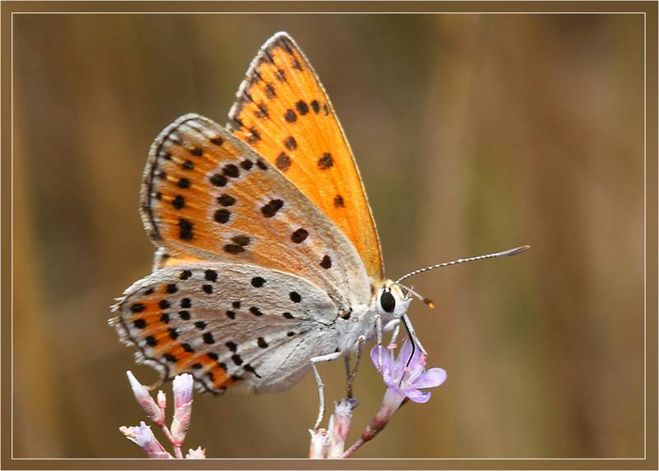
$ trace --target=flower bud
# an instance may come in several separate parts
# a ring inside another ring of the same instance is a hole
[[[189,449],[188,452],[185,457],[187,459],[206,459],[205,451],[206,452],[207,451],[200,446],[196,449]]]
[[[325,428],[321,428],[314,430],[309,430],[311,437],[309,453],[309,459],[322,459],[326,458],[326,452],[328,440],[328,432]]]
[[[191,416],[192,398],[193,387],[194,381],[192,375],[188,374],[183,374],[175,377],[173,382],[174,404],[174,415],[171,426],[171,432],[173,441],[175,446],[179,446],[184,440],[190,425]]]
[[[154,423],[160,427],[164,424],[165,417],[164,410],[159,407],[150,395],[149,390],[137,380],[130,370],[126,372],[135,398],[146,414]]]
[[[164,411],[166,408],[166,404],[167,402],[165,393],[161,390],[160,389],[157,395],[157,402],[159,407]]]
[[[136,427],[127,427],[123,426],[119,429],[127,438],[135,443],[142,448],[148,457],[159,459],[171,459],[174,457],[169,454],[156,438],[150,428],[144,422],[140,422],[140,426]]]
[[[334,412],[331,417],[328,428],[328,446],[326,454],[326,458],[340,458],[343,454],[347,437],[350,427],[352,415],[352,411],[356,404],[355,399],[345,399],[336,404]]]

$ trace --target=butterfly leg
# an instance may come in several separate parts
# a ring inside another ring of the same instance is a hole
[[[413,327],[411,321],[406,313],[402,317],[402,321],[414,346],[418,347],[424,355],[428,355],[426,351],[419,340]]]
[[[350,356],[348,355],[347,354],[344,358],[344,364],[345,368],[346,380],[348,380],[352,371],[350,363]]]
[[[310,359],[315,380],[317,384],[319,397],[319,409],[318,416],[312,430],[317,430],[321,423],[325,412],[324,393],[324,385],[316,365],[316,363],[333,361],[341,355],[341,352],[335,352],[328,354],[315,357]]]
[[[391,348],[395,348],[400,329],[400,321],[396,319],[397,320],[390,321],[385,327],[385,331],[393,331],[390,338],[389,345]]]
[[[344,358],[345,373],[346,377],[345,397],[349,399],[352,398],[352,385],[351,381],[352,379],[352,375],[354,368],[350,364],[350,356],[346,355]]]
[[[349,356],[343,357],[345,358],[346,374],[346,381],[345,396],[348,400],[353,398],[353,393],[352,386],[357,373],[361,357],[362,351],[363,346],[366,341],[366,336],[359,336],[357,342],[357,346],[354,366],[351,369],[350,364],[350,360]]]
[[[382,348],[383,332],[383,328],[382,321],[380,316],[376,314],[375,318],[376,338],[378,350],[378,371],[382,371]]]

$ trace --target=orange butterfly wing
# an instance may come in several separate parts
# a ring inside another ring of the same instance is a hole
[[[288,180],[269,163],[229,132],[209,119],[193,114],[180,117],[163,131],[152,145],[143,180],[141,214],[147,232],[158,247],[153,269],[206,260],[255,265],[296,274],[326,290],[340,308],[369,300],[370,291],[367,275],[352,245],[326,216],[317,208]]]
[[[277,33],[265,43],[251,65],[237,94],[237,100],[229,114],[228,128],[239,138],[254,148],[258,153],[275,166],[341,229],[359,253],[370,277],[375,280],[383,280],[383,267],[378,236],[359,173],[348,143],[328,97],[311,65],[291,37],[284,33]]]

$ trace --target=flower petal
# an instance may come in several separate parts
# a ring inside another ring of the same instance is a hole
[[[148,389],[137,380],[130,370],[126,372],[126,373],[135,398],[146,414],[152,421],[160,427],[163,425],[165,418],[164,412],[152,398]]]
[[[132,441],[142,448],[145,453],[151,458],[162,459],[170,459],[174,457],[168,453],[154,435],[150,427],[148,426],[142,421],[138,427],[122,427],[120,429],[128,439]]]
[[[385,392],[381,405],[379,415],[381,411],[386,417],[391,417],[400,407],[407,396],[407,391],[403,391],[395,387],[389,386]]]
[[[194,380],[192,374],[185,373],[176,376],[173,381],[174,408],[177,409],[183,405],[192,402]]]
[[[437,387],[444,383],[447,378],[447,372],[441,368],[433,368],[428,370],[421,375],[414,381],[413,386],[416,388],[426,388]]]
[[[392,352],[387,349],[383,347],[382,348],[382,357],[383,369],[389,371],[392,375],[395,368],[394,359]]]
[[[375,345],[371,350],[370,356],[373,363],[378,371],[382,374],[386,381],[387,377],[391,376],[393,366],[390,352],[385,348],[381,346]],[[382,350],[380,354],[378,354],[378,350]],[[381,357],[381,366],[379,357]]]
[[[427,361],[426,356],[421,349],[418,347],[414,349],[414,353],[410,362],[409,368],[415,373],[415,376],[419,375],[425,368]]]
[[[408,338],[406,338],[401,348],[397,359],[397,363],[403,367],[406,365],[412,354],[413,349],[412,344]],[[415,352],[415,356],[419,349],[417,348]],[[411,360],[414,361],[414,359]]]
[[[412,401],[416,403],[424,403],[428,401],[431,397],[431,393],[426,391],[420,391],[416,389],[413,389],[406,391],[406,396]]]
[[[395,377],[399,380],[404,377],[405,381],[409,383],[413,383],[417,377],[425,371],[426,359],[425,354],[408,339],[406,339],[401,349],[396,362],[396,366]]]

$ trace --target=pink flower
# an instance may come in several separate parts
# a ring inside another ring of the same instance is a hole
[[[185,457],[187,459],[204,459],[206,458],[205,451],[207,451],[199,446],[198,448],[194,449],[189,449],[188,452]]]
[[[397,404],[396,409],[406,398],[417,403],[425,403],[431,398],[431,392],[419,390],[440,386],[447,378],[446,371],[440,368],[425,369],[426,358],[419,348],[413,350],[411,342],[406,338],[397,359],[394,358],[393,349],[381,350],[382,346],[375,346],[371,351],[371,358],[377,369],[379,365],[379,358],[382,362],[380,373],[388,388],[384,400],[392,405]]]
[[[192,402],[194,380],[191,374],[184,373],[176,376],[173,381],[174,407],[176,409],[185,404]]]
[[[406,399],[419,403],[426,403],[431,397],[431,392],[419,390],[440,386],[446,379],[446,372],[440,368],[425,369],[426,358],[419,348],[413,350],[411,342],[407,338],[400,351],[398,358],[394,358],[393,345],[385,351],[382,346],[378,345],[371,350],[371,359],[382,376],[387,387],[383,400],[377,413],[372,419],[358,441],[354,444],[344,453],[343,457],[350,456],[365,443],[373,438],[386,427],[390,420]]]
[[[129,380],[131,388],[136,399],[139,404],[145,412],[148,418],[152,420],[157,425],[160,427],[164,424],[165,418],[165,414],[164,407],[162,408],[153,400],[148,389],[139,382],[132,373],[131,371],[127,371],[127,376]]]
[[[165,393],[161,390],[159,390],[157,396],[157,403],[160,408],[164,411],[166,407],[167,402]]]
[[[334,459],[341,458],[344,452],[345,444],[350,428],[352,416],[352,411],[356,406],[356,400],[346,398],[335,404],[335,408],[334,412],[330,418],[327,429],[321,428],[310,430],[311,438],[309,454],[309,458],[314,459]]]
[[[194,380],[191,374],[182,374],[175,377],[173,381],[174,407],[174,415],[171,426],[171,433],[175,445],[180,446],[184,439],[190,426],[193,386]]]
[[[345,444],[350,428],[352,416],[352,411],[356,406],[356,400],[352,399],[344,399],[335,405],[335,410],[329,421],[328,430],[328,442],[326,454],[326,458],[340,458],[344,452]]]
[[[171,459],[173,458],[156,438],[151,430],[151,428],[142,421],[138,427],[127,427],[123,426],[119,429],[127,438],[135,443],[142,448],[149,458],[162,459]]]
[[[323,428],[318,428],[316,429],[311,429],[309,430],[311,438],[309,452],[309,459],[325,459],[329,434],[327,429]]]
[[[193,387],[194,379],[189,373],[176,376],[173,381],[174,405],[174,415],[170,431],[165,422],[165,412],[167,401],[164,391],[158,391],[156,402],[151,396],[148,388],[139,383],[132,373],[128,370],[127,374],[134,396],[147,415],[161,430],[174,449],[174,455],[169,454],[154,435],[150,428],[142,421],[138,427],[119,427],[124,436],[138,445],[145,451],[150,458],[183,458],[181,447],[190,426]],[[205,459],[205,450],[199,447],[195,449],[190,449],[184,458],[190,459]]]

